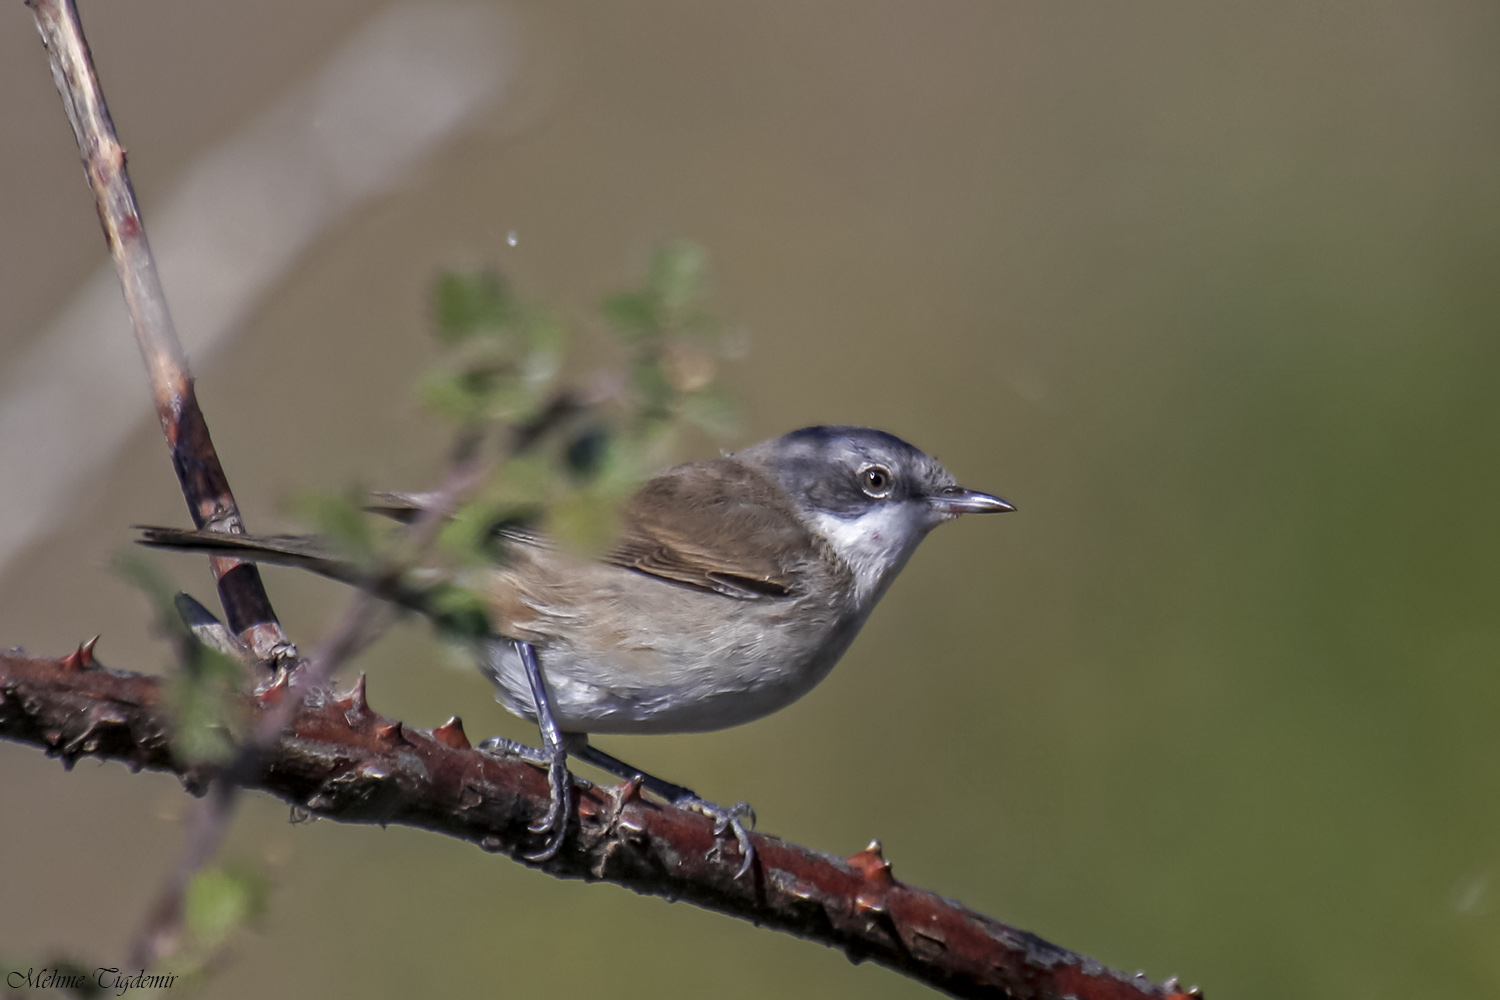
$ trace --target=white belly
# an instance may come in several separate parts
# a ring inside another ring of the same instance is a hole
[[[562,637],[536,647],[537,657],[558,724],[564,731],[590,733],[652,733],[709,731],[741,724],[779,710],[804,695],[820,682],[845,651],[864,620],[864,615],[838,623],[826,622],[811,636],[808,629],[791,627],[746,602],[746,618],[710,631],[700,627],[684,633],[640,635],[603,649],[593,643]],[[496,685],[497,700],[518,716],[535,720],[531,688],[515,643],[503,639],[494,641],[484,671]],[[715,595],[704,595],[713,601],[733,600]]]

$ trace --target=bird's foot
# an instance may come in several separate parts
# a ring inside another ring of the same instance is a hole
[[[733,878],[738,879],[746,875],[754,864],[756,853],[749,834],[756,822],[754,810],[748,803],[741,801],[730,807],[725,807],[693,795],[677,799],[673,804],[700,812],[714,821],[714,835],[720,836],[732,831],[743,859]]]
[[[519,742],[496,736],[484,739],[477,745],[477,749],[490,755],[502,757],[517,757],[529,763],[545,766],[550,765],[550,758],[544,751]]]
[[[567,749],[562,744],[550,750],[536,748],[500,737],[491,737],[479,743],[479,750],[489,753],[519,758],[547,769],[550,797],[549,809],[542,818],[528,827],[532,832],[548,834],[547,841],[541,850],[525,855],[528,860],[540,862],[551,859],[558,853],[565,838],[571,814],[571,793],[574,780],[566,765]]]
[[[559,749],[552,757],[548,765],[548,780],[551,800],[548,811],[542,819],[528,828],[533,832],[548,834],[547,842],[541,850],[527,855],[527,859],[539,862],[549,860],[558,853],[565,838],[570,817],[572,782],[566,763],[566,750]]]
[[[579,759],[625,780],[635,789],[642,787],[678,807],[695,810],[713,819],[716,837],[732,830],[743,860],[734,878],[740,878],[751,870],[756,854],[749,832],[755,825],[755,812],[746,802],[740,802],[727,808],[702,798],[686,787],[647,774],[604,752],[581,739],[570,749]]]

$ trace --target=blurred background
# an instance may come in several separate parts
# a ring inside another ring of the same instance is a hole
[[[432,356],[428,292],[441,269],[489,264],[587,330],[603,295],[638,283],[654,248],[683,236],[712,255],[716,307],[751,347],[729,376],[745,405],[737,447],[816,421],[875,424],[933,452],[966,484],[1006,496],[1019,513],[944,527],[918,553],[837,670],[806,699],[767,720],[719,734],[601,740],[605,749],[721,801],[753,801],[764,831],[845,855],[880,837],[896,874],[1117,967],[1202,984],[1210,998],[1500,996],[1500,540],[1494,518],[1500,463],[1500,7],[1478,0],[1302,4],[888,2],[379,4],[370,0],[84,3],[83,16],[219,450],[252,529],[295,529],[288,503],[306,491],[427,487],[440,474],[447,430],[418,407],[413,386]],[[247,796],[225,854],[269,873],[270,910],[209,986],[212,996],[538,995],[557,989],[616,997],[919,997],[927,992],[898,975],[747,924],[609,887],[564,883],[450,840],[405,829],[290,824],[284,803]],[[166,670],[143,598],[108,569],[136,523],[186,523],[65,118],[27,11],[15,5],[0,38],[0,490],[0,644],[60,655],[96,633],[108,666]],[[116,962],[179,847],[186,799],[175,779],[85,760],[70,774],[32,748],[0,743],[0,952]],[[407,623],[360,660],[375,709],[425,728],[461,713],[471,734],[535,738],[416,623]],[[336,586],[273,569],[270,591],[292,635],[309,644],[349,600]],[[199,559],[160,557],[184,588],[213,596]]]

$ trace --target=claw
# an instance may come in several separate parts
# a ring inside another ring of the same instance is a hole
[[[533,833],[549,833],[546,845],[540,851],[526,855],[528,860],[539,862],[549,860],[558,853],[565,838],[571,811],[571,777],[567,769],[565,751],[555,755],[548,768],[548,778],[551,800],[548,811],[541,821],[528,827]]]
[[[740,802],[729,808],[704,800],[685,787],[653,777],[588,744],[585,739],[580,738],[571,746],[571,752],[579,759],[628,781],[625,788],[636,793],[643,787],[678,807],[695,810],[713,819],[715,838],[727,832],[733,832],[743,860],[735,875],[736,880],[749,873],[757,856],[749,832],[755,825],[756,819],[753,809],[746,802]]]
[[[753,809],[747,802],[742,801],[727,810],[728,818],[720,820],[716,825],[716,833],[722,834],[735,821],[748,817],[749,822],[744,829],[753,830],[758,820]]]
[[[744,877],[753,867],[756,855],[749,833],[756,821],[754,810],[748,803],[742,801],[728,808],[697,798],[677,803],[702,813],[714,821],[714,832],[716,837],[729,832],[733,833],[743,859],[734,876],[735,880]],[[748,825],[744,822],[748,818]]]
[[[476,748],[482,753],[505,758],[519,758],[533,764],[547,767],[550,801],[547,813],[535,823],[527,827],[532,833],[549,833],[547,843],[540,851],[525,855],[528,860],[541,862],[551,859],[561,848],[571,816],[571,791],[574,781],[566,765],[566,750],[560,746],[552,753],[498,736],[482,740]]]
[[[530,763],[547,765],[551,762],[544,752],[528,745],[496,736],[484,739],[477,746],[478,750],[488,755],[505,758],[510,757],[517,757]]]

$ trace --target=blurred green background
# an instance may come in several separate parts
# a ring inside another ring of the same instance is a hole
[[[1118,967],[1202,984],[1210,998],[1500,996],[1500,538],[1494,522],[1500,458],[1500,6],[1478,0],[1298,4],[893,2],[713,4],[533,1],[504,6],[513,76],[504,98],[381,195],[324,231],[199,370],[199,393],[249,524],[291,528],[287,502],[303,491],[428,486],[441,468],[442,426],[419,411],[412,387],[431,356],[426,295],[441,268],[490,263],[585,327],[605,294],[636,282],[657,245],[686,236],[713,255],[716,306],[751,346],[731,376],[746,404],[739,446],[816,421],[875,424],[934,452],[966,484],[1006,496],[1019,513],[942,528],[920,550],[836,672],[805,700],[770,719],[721,734],[600,741],[608,750],[720,800],[754,802],[764,831],[844,854],[880,837],[898,875]],[[899,975],[739,922],[608,887],[563,883],[462,844],[409,830],[290,824],[283,803],[250,796],[225,852],[270,872],[270,911],[210,986],[212,996],[536,995],[556,989],[615,997],[927,996]],[[366,0],[238,5],[115,2],[82,11],[147,215],[194,159],[310,74],[381,5]],[[84,761],[71,774],[30,748],[0,743],[0,953],[115,962],[179,845],[185,798],[174,779]],[[149,633],[145,601],[106,568],[135,523],[187,523],[141,382],[139,430],[0,575],[0,643],[56,655],[97,632],[107,665],[162,670],[168,653]],[[94,214],[28,12],[16,4],[1,35],[0,365],[18,357],[105,256]],[[375,708],[427,728],[459,712],[473,735],[532,736],[413,622],[361,659]],[[309,643],[345,605],[337,586],[272,570],[271,592],[292,634]],[[184,556],[166,560],[184,587],[211,596],[204,568]]]

